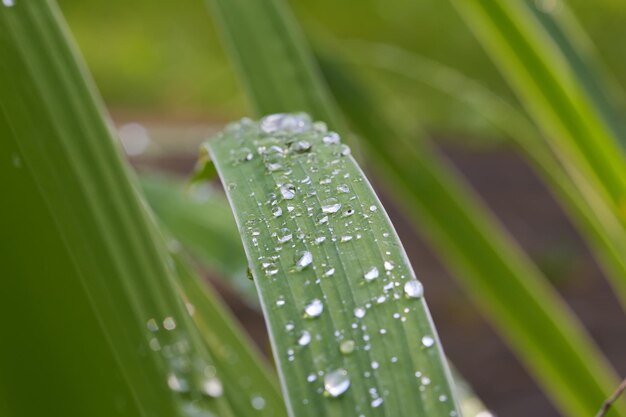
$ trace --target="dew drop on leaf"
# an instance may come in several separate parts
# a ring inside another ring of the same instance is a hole
[[[354,313],[355,317],[359,318],[363,318],[365,316],[366,312],[365,308],[359,307],[358,307],[354,309]]]
[[[429,347],[433,346],[435,342],[433,337],[427,335],[422,337],[421,341],[423,345],[424,346],[428,348]]]
[[[295,186],[293,184],[289,183],[281,186],[280,187],[280,192],[283,198],[287,200],[290,200],[294,198],[296,194]]]
[[[340,368],[333,371],[327,373],[324,378],[324,385],[325,391],[329,396],[333,397],[337,397],[343,394],[349,389],[350,385],[350,379],[348,373],[345,369]]]
[[[323,201],[321,206],[322,210],[323,213],[330,214],[337,213],[340,209],[341,207],[341,203],[335,198],[331,197]]]
[[[406,282],[404,286],[404,291],[407,297],[412,298],[421,298],[423,295],[423,286],[420,281],[415,280],[411,280],[407,282]]]
[[[298,339],[297,343],[301,346],[305,346],[309,344],[311,341],[311,336],[309,332],[305,330],[306,331],[303,331]]]
[[[355,342],[352,340],[345,340],[340,343],[340,352],[345,355],[349,354],[353,352],[355,347]]]
[[[324,308],[324,306],[322,302],[318,299],[313,299],[310,303],[306,305],[304,309],[305,317],[309,318],[313,318],[317,317],[323,312]]]
[[[305,268],[311,264],[313,260],[312,252],[304,250],[306,251],[298,251],[296,254],[295,258],[295,262],[296,268],[300,269],[304,269]]]
[[[369,270],[365,272],[364,277],[366,281],[371,281],[379,277],[379,271],[377,267],[374,266],[369,269]]]

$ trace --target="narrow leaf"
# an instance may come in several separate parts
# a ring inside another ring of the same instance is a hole
[[[291,416],[356,416],[360,415],[403,416],[448,415],[457,412],[451,390],[449,373],[422,296],[422,286],[416,279],[396,234],[367,181],[336,133],[326,131],[324,125],[311,123],[305,115],[270,115],[258,123],[246,120],[228,127],[225,132],[207,145],[233,208],[260,297],[289,411]],[[252,152],[253,158],[238,157]]]

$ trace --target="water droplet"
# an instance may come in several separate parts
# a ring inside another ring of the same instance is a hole
[[[11,7],[15,5],[15,0],[2,0],[3,5],[7,7]]]
[[[276,205],[273,209],[272,207],[272,213],[274,216],[275,217],[280,217],[283,213],[283,211],[281,207],[277,206]]]
[[[287,200],[290,200],[294,198],[296,193],[295,187],[293,184],[289,183],[285,184],[280,187],[280,192],[283,198]]]
[[[421,378],[421,384],[424,385],[429,385],[431,382],[430,378],[429,378],[425,376]]]
[[[386,271],[390,271],[394,269],[395,267],[393,263],[389,261],[385,261],[384,263],[384,267]]]
[[[355,347],[355,342],[352,340],[345,340],[340,343],[340,352],[343,354],[349,354],[353,352]]]
[[[312,382],[316,380],[317,379],[317,375],[314,373],[312,373],[307,376],[307,380],[308,382]]]
[[[371,205],[369,208],[370,211],[373,212],[377,211],[377,207],[375,205]]]
[[[291,240],[292,238],[292,233],[290,229],[286,228],[281,228],[277,234],[277,239],[279,243],[285,243]]]
[[[422,337],[421,341],[424,346],[428,348],[429,347],[433,346],[435,342],[434,338],[428,335]]]
[[[322,140],[324,144],[328,145],[335,144],[339,144],[340,142],[340,136],[335,132],[329,132],[324,136]]]
[[[297,153],[304,153],[310,151],[312,146],[310,142],[304,140],[300,140],[295,142],[290,145],[290,150]]]
[[[300,133],[309,129],[311,124],[310,119],[306,114],[275,114],[264,117],[261,121],[260,129],[267,134],[278,132],[295,133]]]
[[[158,331],[159,329],[159,327],[157,321],[153,318],[152,318],[147,321],[147,327],[149,331],[154,332]]]
[[[216,377],[211,377],[204,381],[202,385],[202,392],[207,395],[214,398],[220,397],[223,393],[223,385],[220,379]]]
[[[346,184],[342,184],[337,186],[337,191],[341,193],[347,193],[349,192],[349,188]]]
[[[423,296],[423,286],[420,281],[415,280],[411,280],[407,282],[406,282],[404,286],[404,291],[407,297],[412,298],[419,298]]]
[[[336,213],[340,210],[341,206],[341,202],[340,204],[337,199],[331,197],[322,202],[322,212],[324,213],[331,214]]]
[[[276,302],[276,305],[279,307],[281,307],[285,305],[285,300],[283,296],[279,296]]]
[[[351,154],[351,150],[349,146],[345,144],[342,144],[340,148],[340,155],[345,156],[347,156]]]
[[[186,380],[185,379],[178,376],[174,373],[170,373],[167,379],[167,383],[170,388],[171,389],[176,392],[185,392],[189,390],[189,386]]]
[[[306,251],[301,251],[297,252],[295,258],[295,262],[296,268],[300,269],[304,269],[305,268],[311,264],[313,260],[312,253],[309,251],[304,250]]]
[[[251,403],[252,407],[257,410],[261,410],[265,408],[266,403],[265,399],[261,396],[257,395],[252,398]]]
[[[305,330],[306,331],[303,331],[298,339],[297,343],[301,346],[305,346],[309,344],[311,341],[311,336],[309,332]]]
[[[333,397],[337,397],[341,395],[347,391],[350,386],[350,379],[348,373],[345,369],[340,368],[326,374],[324,378],[324,385],[325,391],[329,396]]]
[[[176,328],[176,324],[175,320],[171,317],[166,317],[163,321],[163,327],[167,330],[172,330]]]
[[[328,277],[334,275],[335,271],[335,268],[331,268],[327,270],[324,274],[325,277]]]
[[[359,318],[363,318],[364,317],[366,313],[366,309],[361,307],[358,307],[354,309],[354,313],[355,317]]]
[[[383,399],[384,398],[380,397],[375,399],[371,402],[371,406],[374,408],[376,408],[383,404]]]
[[[304,309],[305,317],[309,318],[313,318],[317,317],[323,312],[324,308],[324,306],[322,302],[318,299],[313,299],[310,303],[306,305]]]
[[[231,156],[233,161],[235,164],[252,160],[254,156],[253,152],[248,148],[247,147],[243,147],[241,148],[233,149],[231,152]]]
[[[379,271],[377,267],[374,266],[369,269],[369,270],[365,272],[364,277],[366,281],[371,281],[379,277]]]
[[[379,363],[376,361],[372,361],[371,364],[371,368],[374,369],[378,369],[379,367]]]
[[[438,397],[438,398],[440,402],[444,402],[447,401],[447,396],[443,394]]]

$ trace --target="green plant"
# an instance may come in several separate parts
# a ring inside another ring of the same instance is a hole
[[[450,94],[459,86],[469,91],[468,107],[487,104],[484,117],[518,144],[556,192],[590,243],[622,300],[626,283],[624,207],[626,176],[617,111],[596,76],[590,56],[580,53],[582,38],[573,21],[550,16],[525,1],[476,0],[455,2],[514,88],[526,111],[446,68],[444,81],[433,80],[442,67],[392,49],[401,64],[365,62],[355,47],[346,60],[340,50],[324,49],[317,62],[283,0],[209,0],[210,5],[259,121],[242,119],[205,144],[196,181],[220,176],[237,222],[235,227],[223,196],[201,184],[190,185],[192,195],[200,189],[204,200],[191,198],[177,185],[155,177],[141,179],[143,195],[120,155],[97,97],[53,2],[5,0],[0,8],[0,178],[9,198],[0,222],[7,235],[0,248],[7,264],[2,315],[10,318],[7,332],[16,338],[2,345],[0,411],[9,416],[47,415],[289,416],[454,416],[463,411],[464,395],[456,390],[418,283],[387,215],[341,136],[348,139],[358,158],[385,182],[393,195],[565,415],[591,416],[619,382],[586,331],[531,261],[462,179],[439,157],[427,139],[394,120],[381,106],[375,82],[353,67],[368,66],[427,83]],[[200,281],[190,264],[187,249],[245,293],[252,305],[260,306],[267,322],[278,378],[270,370],[211,289]],[[256,290],[244,274],[246,260],[237,235],[242,239]],[[610,416],[626,415],[623,403],[609,409]],[[35,390],[40,401],[28,400]]]

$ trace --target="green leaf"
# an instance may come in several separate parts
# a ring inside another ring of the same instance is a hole
[[[559,42],[551,37],[550,32],[556,35],[555,26],[545,26],[527,2],[494,0],[455,1],[474,31],[525,105],[529,113],[544,133],[549,143],[567,170],[571,165],[594,187],[602,191],[602,195],[623,218],[626,199],[626,166],[623,152],[619,144],[618,135],[610,121],[612,117],[603,115],[604,106],[598,105],[598,98],[584,81],[580,80],[581,73],[568,50],[562,51]]]
[[[266,117],[259,124],[246,120],[228,127],[223,134],[207,144],[234,211],[267,321],[274,354],[290,414],[294,416],[330,416],[391,415],[395,416],[444,415],[457,411],[451,390],[449,374],[422,296],[421,284],[417,281],[395,232],[369,184],[336,133],[326,132],[325,125],[311,124],[306,116],[278,114]]]
[[[393,128],[380,123],[380,116],[351,83],[354,77],[350,75],[337,78],[333,84],[336,96],[344,101],[342,108],[353,121],[368,144],[374,167],[388,179],[387,184],[395,190],[420,229],[428,233],[445,259],[476,298],[478,302],[537,378],[562,407],[576,415],[591,415],[617,384],[617,380],[579,323],[520,250],[479,202],[476,196],[428,148],[416,149],[395,134]],[[293,22],[283,23],[284,11],[276,12],[277,1],[246,2],[257,20],[274,24],[272,38],[290,46],[263,48],[258,46],[265,32],[254,32],[256,20],[243,20],[242,15],[247,12],[236,8],[222,15],[221,23],[225,32],[230,34],[230,52],[235,56],[241,73],[255,72],[255,82],[248,81],[248,87],[263,95],[263,103],[274,100],[274,107],[297,109],[296,104],[285,101],[284,95],[264,89],[263,84],[272,77],[272,66],[279,66],[289,57],[271,52],[288,48],[308,51],[299,34],[292,34]],[[283,79],[279,87],[285,90],[301,89],[301,79],[316,71],[297,72]],[[312,80],[316,96],[327,91],[320,79]],[[310,64],[308,59],[286,64],[295,71]],[[236,2],[216,1],[212,3],[217,9]],[[250,52],[263,49],[263,54]],[[266,107],[259,106],[262,113]]]
[[[176,290],[175,274],[162,237],[137,194],[134,182],[115,142],[100,103],[53,1],[19,1],[0,6],[0,171],[0,180],[9,198],[3,202],[2,229],[3,275],[1,311],[11,338],[1,345],[3,404],[14,415],[147,416],[208,415],[233,416],[238,407],[228,402],[238,392],[220,384],[221,365],[211,356]]]

